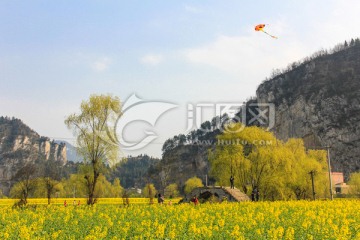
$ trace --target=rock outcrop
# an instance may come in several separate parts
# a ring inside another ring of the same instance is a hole
[[[13,118],[0,117],[0,189],[6,194],[8,194],[10,188],[13,183],[13,177],[24,164],[28,162],[33,162],[41,160],[47,161],[50,160],[58,162],[61,165],[65,165],[67,161],[66,149],[66,145],[62,143],[58,144],[46,137],[42,137],[37,133],[24,124],[21,120]]]
[[[278,138],[285,141],[291,138],[303,138],[307,149],[330,147],[330,154],[332,170],[342,172],[348,177],[349,173],[360,170],[360,39],[352,40],[350,44],[338,45],[333,53],[329,54],[322,50],[300,63],[294,63],[285,71],[259,85],[256,94],[256,98],[253,98],[246,103],[246,119],[242,119],[243,115],[240,111],[237,115],[245,124],[268,127],[268,121],[263,126],[257,121],[252,121],[257,110],[271,102],[276,110],[267,112],[266,117],[269,117],[269,112],[274,112],[274,124],[272,130]],[[194,176],[203,178],[209,171],[208,151],[212,146],[203,146],[188,144],[180,145],[180,135],[166,141],[163,147],[163,157],[161,161],[161,166],[154,175],[158,175],[169,182],[176,182],[181,187],[187,179]],[[189,136],[193,141],[201,140],[200,142],[216,140],[216,135],[221,133],[216,131],[211,134],[198,137],[198,130],[186,136],[185,141]]]
[[[159,174],[160,180],[164,181],[163,185],[165,186],[170,183],[176,183],[180,186],[184,186],[185,182],[190,178],[196,176],[203,179],[204,182],[209,169],[208,152],[209,146],[193,145],[182,145],[164,154],[160,164]]]

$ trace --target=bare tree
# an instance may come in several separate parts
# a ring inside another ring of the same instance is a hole
[[[160,181],[162,189],[163,194],[165,195],[165,188],[167,187],[169,178],[170,176],[171,171],[170,166],[163,166],[161,172],[159,174]]]

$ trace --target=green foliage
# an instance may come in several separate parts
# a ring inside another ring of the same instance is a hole
[[[357,173],[353,173],[350,175],[350,179],[348,183],[350,186],[350,192],[351,194],[355,194],[360,195],[360,172],[355,172]]]
[[[98,177],[98,182],[96,186],[95,196],[108,197],[120,197],[122,194],[123,190],[120,184],[120,180],[119,179],[115,179],[114,182],[114,184],[110,184],[112,183],[108,181],[104,175],[100,174],[99,179]]]
[[[168,185],[165,189],[165,197],[171,198],[178,197],[179,195],[178,187],[176,183],[175,183]]]
[[[91,95],[89,101],[83,101],[81,105],[79,114],[72,114],[65,120],[65,124],[71,129],[73,130],[77,138],[78,150],[86,162],[91,163],[96,167],[97,164],[105,163],[114,164],[118,161],[118,152],[119,154],[118,144],[115,144],[116,139],[115,132],[109,132],[115,124],[116,120],[122,115],[121,110],[120,101],[117,97],[113,97],[109,95]]]
[[[159,163],[160,159],[154,158],[147,155],[141,155],[134,157],[130,156],[123,160],[114,167],[110,177],[114,178],[118,177],[121,181],[122,185],[126,188],[130,188],[135,187],[143,188],[149,177],[149,171],[152,171],[157,164]]]
[[[26,205],[27,203],[27,199],[34,191],[36,187],[37,182],[35,178],[36,171],[36,167],[35,164],[31,163],[27,163],[17,171],[13,179],[17,181],[17,183],[12,187],[10,191],[10,195],[11,197],[20,198],[22,202]]]
[[[36,187],[32,196],[33,197],[44,198],[48,198],[50,203],[50,199],[54,196],[54,194],[60,190],[61,189],[56,187],[59,183],[60,182],[53,179],[50,177],[41,177],[43,178],[39,178],[35,179],[36,183]]]
[[[23,186],[22,182],[18,182],[14,184],[10,190],[10,197],[13,198],[17,198],[21,199],[23,194]]]
[[[115,178],[113,182],[112,189],[111,187],[112,196],[110,197],[121,197],[123,193],[123,188],[120,183],[120,179],[119,178]]]
[[[157,191],[154,185],[152,184],[145,184],[147,185],[143,188],[142,193],[142,195],[147,198],[152,198],[156,195]]]
[[[26,204],[27,204],[27,200],[29,196],[33,193],[36,188],[36,181],[33,179],[29,179],[27,180],[23,180],[18,182],[14,184],[10,190],[10,197],[12,198],[16,198],[20,199]]]
[[[64,179],[55,186],[55,192],[59,192],[58,197],[65,197],[69,198],[74,197],[88,197],[88,190],[86,184],[86,179],[84,178],[84,174],[78,173],[80,174],[71,174],[68,179]],[[100,174],[98,178],[96,188],[94,194],[97,197],[101,196],[102,197],[121,197],[123,193],[123,189],[118,178],[114,179],[113,183],[109,182],[103,174]],[[44,196],[44,192],[42,196]]]
[[[313,150],[306,152],[302,139],[291,139],[284,143],[276,139],[272,133],[257,127],[245,127],[238,123],[227,127],[234,130],[218,136],[218,146],[209,152],[209,158],[211,165],[210,174],[216,178],[218,185],[226,186],[230,184],[229,179],[232,174],[234,177],[235,187],[239,188],[244,192],[248,194],[255,188],[259,189],[261,198],[271,200],[306,199],[311,197],[312,193],[310,171],[315,171],[315,189],[318,197],[327,197],[328,182],[326,176],[327,167],[326,160],[326,152]]]
[[[202,187],[204,186],[201,179],[196,177],[193,177],[189,179],[185,182],[185,186],[184,191],[185,193],[189,193],[194,189],[198,187]]]
[[[61,181],[61,185],[62,189],[60,191],[60,196],[63,197],[86,197],[87,195],[86,182],[83,174],[71,174],[69,178]]]

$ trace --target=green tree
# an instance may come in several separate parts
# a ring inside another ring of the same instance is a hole
[[[175,183],[168,185],[165,189],[165,197],[171,198],[178,197],[179,195],[178,187],[176,183]]]
[[[350,193],[352,194],[356,194],[360,196],[360,172],[355,172],[357,173],[353,173],[350,175],[350,179],[348,183],[350,186]]]
[[[152,198],[156,195],[157,191],[154,185],[152,184],[145,184],[147,185],[143,188],[142,193],[142,195],[147,198]]]
[[[276,138],[269,132],[267,132],[257,127],[245,127],[239,123],[235,124],[229,124],[224,126],[225,132],[217,137],[218,143],[215,149],[211,151],[209,157],[211,164],[210,174],[215,177],[218,185],[228,186],[230,183],[229,179],[231,175],[234,176],[235,185],[241,188],[246,194],[250,188],[258,187],[262,183],[270,162],[268,160],[274,159],[267,154],[272,144],[276,142]],[[272,143],[269,145],[266,143]]]
[[[329,188],[330,188],[330,184],[328,176],[327,152],[326,150],[308,150],[307,153],[309,163],[310,161],[311,167],[312,165],[311,170],[315,171],[315,192],[317,197],[320,198],[326,198],[330,197]],[[309,171],[308,174],[309,176]],[[310,176],[309,177],[311,180]]]
[[[196,177],[193,177],[189,179],[185,182],[185,186],[184,191],[185,193],[189,193],[194,189],[198,187],[202,187],[204,186],[201,179]]]
[[[217,180],[217,184],[223,186],[228,186],[230,183],[230,177],[233,176],[235,181],[235,186],[242,188],[245,193],[247,192],[247,186],[249,183],[249,166],[250,168],[249,160],[245,158],[243,153],[244,147],[240,142],[237,135],[236,130],[238,127],[242,128],[241,125],[235,125],[231,127],[233,131],[229,131],[217,137],[218,143],[214,151],[210,151],[209,155],[209,159],[211,163],[210,175],[214,176]]]
[[[113,182],[112,189],[112,197],[121,197],[123,192],[123,189],[120,183],[120,179],[119,178],[115,178]]]
[[[25,205],[27,204],[27,200],[30,194],[34,192],[36,184],[35,180],[33,179],[29,179],[31,180],[25,180],[17,182],[11,187],[10,192],[10,197],[13,198],[17,198],[21,200],[19,201]]]
[[[50,205],[52,196],[57,192],[59,192],[60,188],[58,188],[59,181],[55,180],[50,177],[39,177],[41,178],[34,179],[36,186],[32,195],[33,197],[42,198],[45,196],[48,200],[48,205],[49,203]]]
[[[206,121],[202,123],[200,127],[203,131],[208,132],[211,130],[211,122],[210,121]]]
[[[113,194],[113,187],[111,183],[112,182],[109,182],[103,174],[100,174],[98,180],[95,191],[95,195],[97,196],[101,196],[106,198],[109,197],[114,197]]]
[[[60,191],[60,195],[64,197],[83,197],[87,196],[86,180],[85,179],[83,174],[71,174],[69,178],[67,179],[63,179],[60,183],[63,189],[61,190]]]
[[[79,152],[83,157],[85,162],[90,166],[91,170],[85,173],[85,177],[87,189],[87,194],[88,198],[87,203],[92,206],[96,200],[96,185],[104,164],[107,163],[111,164],[118,160],[119,147],[116,143],[116,138],[115,134],[109,131],[121,115],[121,110],[120,101],[117,97],[113,97],[109,95],[91,95],[89,101],[83,101],[80,108],[81,112],[78,114],[72,114],[65,119],[65,123],[69,128],[73,130],[77,138],[77,144]]]
[[[43,159],[42,163],[44,164],[40,165],[40,170],[39,168],[41,179],[40,177],[37,181],[38,190],[47,192],[46,193],[46,197],[48,200],[48,204],[50,204],[51,200],[51,198],[56,191],[59,191],[56,187],[60,180],[60,173],[62,166],[58,166],[60,164],[53,160],[45,160]]]
[[[50,204],[52,195],[56,192],[56,186],[59,182],[55,180],[50,177],[45,177],[41,180],[43,181],[43,185],[46,190],[46,195],[48,200],[48,204]]]
[[[210,173],[217,180],[217,184],[225,186],[230,184],[229,178],[232,174],[235,179],[235,186],[239,186],[244,192],[249,194],[253,188],[257,188],[260,192],[260,196],[264,199],[271,200],[306,199],[312,197],[312,192],[310,172],[315,172],[315,186],[318,197],[326,197],[326,189],[328,185],[325,174],[327,169],[325,151],[311,150],[307,152],[301,139],[290,139],[285,143],[276,139],[273,134],[258,127],[245,127],[238,123],[234,124],[229,124],[225,126],[226,131],[217,137],[218,143],[216,147],[209,152],[209,160],[211,164]]]

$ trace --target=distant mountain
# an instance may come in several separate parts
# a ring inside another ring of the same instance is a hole
[[[83,158],[77,153],[77,148],[68,142],[63,140],[55,140],[55,142],[59,144],[64,143],[66,146],[67,160],[75,163],[79,163],[83,162]]]

